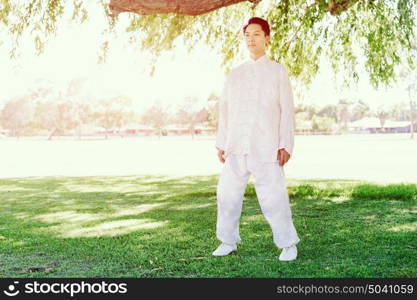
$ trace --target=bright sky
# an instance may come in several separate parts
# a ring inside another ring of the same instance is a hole
[[[196,96],[203,105],[211,92],[220,93],[224,79],[224,73],[220,66],[221,58],[215,53],[210,52],[204,45],[198,45],[193,53],[189,54],[180,46],[173,52],[163,54],[159,59],[154,76],[149,76],[149,66],[150,56],[128,46],[123,36],[112,38],[107,63],[103,65],[97,65],[98,50],[101,39],[101,32],[105,27],[106,21],[99,6],[89,1],[90,20],[82,25],[64,25],[56,38],[48,42],[44,54],[38,57],[35,54],[33,38],[25,38],[21,43],[21,57],[16,61],[11,61],[8,56],[7,38],[4,31],[0,31],[1,39],[5,44],[0,47],[0,80],[3,86],[0,103],[12,97],[24,94],[28,87],[34,86],[34,81],[39,78],[50,80],[52,85],[64,88],[71,78],[87,78],[86,93],[96,97],[116,95],[121,93],[132,97],[137,112],[157,101],[175,106],[179,104],[188,96]],[[373,108],[381,106],[388,107],[396,103],[408,101],[408,95],[402,86],[374,91],[366,78],[362,79],[357,88],[337,92],[330,66],[324,62],[318,75],[303,99],[295,99],[296,104],[302,101],[319,105],[336,104],[341,97],[353,100],[361,98]],[[121,14],[121,24],[127,24],[127,14]]]

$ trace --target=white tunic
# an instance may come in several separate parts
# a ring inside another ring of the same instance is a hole
[[[229,154],[251,154],[260,161],[267,162],[277,162],[277,150],[283,148],[292,155],[294,140],[294,111],[293,94],[287,70],[284,66],[270,59],[265,55],[256,60],[250,59],[232,70],[228,75],[219,102],[219,117],[216,147],[225,151],[225,157]]]

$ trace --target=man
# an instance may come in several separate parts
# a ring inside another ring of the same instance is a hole
[[[279,259],[284,262],[296,259],[297,255],[296,244],[300,241],[293,223],[285,181],[283,167],[290,158],[293,148],[294,112],[293,95],[287,69],[283,65],[269,59],[264,52],[270,37],[269,23],[264,19],[255,17],[250,19],[243,29],[247,47],[250,53],[250,59],[234,69],[228,74],[222,94],[219,101],[219,122],[216,143],[219,160],[224,163],[217,187],[217,217],[216,236],[223,243],[213,252],[213,256],[225,256],[236,250],[240,241],[239,226],[244,194],[250,174],[254,174],[256,193],[263,213],[272,229],[274,243],[282,250]]]

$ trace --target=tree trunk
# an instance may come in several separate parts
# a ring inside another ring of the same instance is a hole
[[[122,134],[121,129],[121,127],[118,127],[118,133],[121,138],[124,138],[124,134]]]
[[[79,124],[78,129],[78,140],[81,140],[82,134],[81,124],[80,126]]]
[[[57,131],[56,127],[51,133],[49,137],[48,136],[48,140],[51,140],[53,136],[54,136]]]
[[[246,1],[251,2],[255,4],[260,2],[260,0],[209,0],[205,1],[195,0],[110,0],[109,7],[113,16],[117,16],[120,12],[133,12],[142,15],[162,14],[173,13],[195,16],[204,14],[226,6]]]
[[[411,134],[410,138],[413,139],[414,137],[414,106],[415,106],[413,102],[410,97],[410,124],[411,122],[410,129]]]
[[[207,0],[203,1],[199,0],[110,0],[109,7],[111,12],[111,16],[116,16],[122,12],[132,12],[141,15],[166,14],[172,13],[195,16],[204,14],[218,9],[224,7],[246,1],[253,3],[253,7],[263,0]],[[361,0],[329,0],[327,4],[327,11],[333,15],[337,15],[344,11],[348,10],[350,7]],[[322,5],[320,1],[317,0],[309,6]],[[368,0],[368,5],[371,3],[377,0]]]
[[[193,125],[192,125],[189,130],[190,130],[190,132],[192,140],[194,140],[195,129]]]

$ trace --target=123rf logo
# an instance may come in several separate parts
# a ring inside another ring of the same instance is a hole
[[[127,293],[127,283],[108,283],[104,281],[97,283],[91,283],[83,281],[79,283],[46,283],[48,282],[40,283],[37,281],[29,282],[24,285],[24,288],[19,291],[16,286],[18,285],[19,281],[14,281],[14,284],[10,284],[7,289],[3,291],[5,295],[12,297],[16,296],[21,292],[27,294],[69,294],[71,298],[77,294],[123,294]]]

